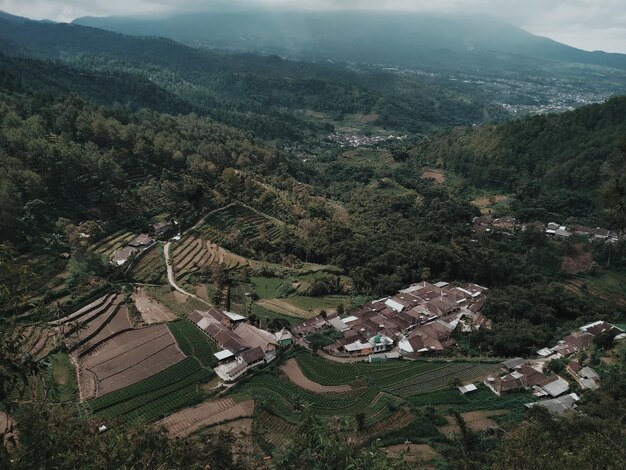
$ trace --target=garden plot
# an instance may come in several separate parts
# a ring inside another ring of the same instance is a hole
[[[489,410],[487,411],[478,411],[466,412],[461,414],[468,428],[474,431],[482,431],[491,428],[497,428],[497,423],[491,417],[505,415],[510,412],[507,410]],[[449,435],[459,433],[460,429],[456,422],[452,416],[446,416],[448,424],[439,428],[442,433]]]
[[[118,294],[108,294],[66,317],[55,321],[56,328],[63,333],[69,346],[72,360],[76,366],[81,400],[89,400],[128,386],[153,375],[184,359],[185,355],[181,352],[166,325],[156,325],[135,329],[130,321],[123,296]]]
[[[235,269],[242,266],[251,265],[251,262],[245,258],[230,252],[218,245],[208,240],[189,235],[184,238],[174,249],[172,257],[177,280],[189,274],[216,264],[221,265],[227,269]]]
[[[281,371],[288,377],[291,382],[304,389],[317,393],[339,393],[352,391],[352,387],[348,385],[330,386],[322,385],[307,378],[302,372],[296,360],[292,358],[287,361],[286,363],[281,366]]]
[[[193,407],[184,409],[171,415],[156,423],[158,426],[162,426],[166,428],[169,435],[173,437],[180,436],[186,436],[204,427],[227,421],[249,417],[251,417],[254,411],[254,401],[250,400],[237,402],[230,398],[213,401],[209,401]]]
[[[39,358],[40,359],[45,357],[58,345],[58,335],[53,329],[43,326],[33,325],[25,328],[20,332],[22,344],[22,351],[29,354],[35,358]]]

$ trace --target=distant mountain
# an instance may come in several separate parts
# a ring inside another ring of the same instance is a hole
[[[546,66],[545,61],[576,63],[626,69],[626,55],[583,51],[531,33],[493,18],[475,17],[440,16],[421,14],[334,12],[282,12],[265,10],[198,13],[163,17],[137,17],[77,18],[74,23],[129,34],[147,36],[164,36],[194,46],[279,54],[297,58],[329,59],[353,62],[443,70],[505,72],[501,67],[507,67],[511,73],[518,68],[539,67]]]
[[[247,54],[227,54],[193,48],[165,38],[141,38],[74,24],[51,24],[0,20],[0,52],[10,56],[60,60],[71,63],[73,67],[103,74],[120,73],[127,77],[140,76],[145,82],[137,86],[144,91],[146,79],[204,112],[219,120],[242,128],[253,129],[261,136],[296,136],[292,128],[297,125],[304,129],[310,128],[310,122],[297,122],[305,110],[327,113],[340,117],[346,114],[375,115],[376,125],[398,131],[428,132],[434,129],[503,119],[508,115],[503,109],[488,102],[435,85],[426,83],[419,76],[407,76],[375,70],[354,70],[339,64],[296,62],[277,57]],[[169,98],[163,95],[163,106],[175,106]]]

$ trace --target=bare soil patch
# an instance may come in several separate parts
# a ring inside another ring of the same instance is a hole
[[[0,434],[5,434],[5,439],[11,437],[13,433],[9,432],[16,424],[14,420],[4,412],[0,409]]]
[[[398,459],[402,458],[405,463],[426,463],[438,457],[440,455],[429,445],[408,443],[406,444],[401,444],[385,447],[384,449],[388,456],[394,459]]]
[[[363,124],[367,124],[373,122],[375,122],[379,117],[379,115],[375,113],[371,113],[369,114],[364,114],[360,119],[360,123]]]
[[[300,369],[296,360],[292,358],[287,361],[286,363],[281,366],[281,370],[293,383],[302,388],[316,393],[338,393],[349,392],[353,389],[350,385],[326,386],[313,381],[307,378]]]
[[[571,251],[572,252],[566,254],[563,258],[561,268],[562,272],[570,274],[578,274],[586,271],[590,269],[593,261],[592,253],[591,250],[586,251],[584,245],[580,244],[576,244]]]
[[[443,184],[446,180],[446,176],[442,170],[426,169],[422,174],[421,178],[424,179],[431,179],[435,180],[435,182],[439,184]]]
[[[254,400],[249,400],[241,402],[236,402],[230,398],[205,402],[199,405],[181,410],[157,422],[156,425],[165,427],[171,437],[180,436],[186,436],[195,432],[202,428],[220,423],[226,421],[230,421],[242,418],[248,418],[252,416],[254,409]]]
[[[152,324],[172,321],[177,319],[177,316],[166,307],[149,296],[147,294],[144,288],[140,287],[134,290],[132,297],[136,307],[139,311],[143,320],[146,324]]]
[[[206,301],[209,301],[209,297],[208,292],[207,285],[203,284],[200,284],[195,286],[195,294],[202,299]]]
[[[485,411],[477,411],[462,413],[461,415],[470,429],[474,431],[480,431],[497,426],[497,423],[490,417],[503,415],[509,412],[506,410],[487,410]],[[452,416],[445,416],[449,424],[438,428],[445,434],[452,434],[457,433],[460,431]]]
[[[187,302],[188,298],[188,296],[178,291],[174,290],[172,293],[174,297],[174,298],[178,304],[183,305]]]

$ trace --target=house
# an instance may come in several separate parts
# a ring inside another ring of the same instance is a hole
[[[537,390],[539,396],[544,396],[549,395],[553,398],[563,394],[569,390],[569,384],[566,380],[559,376],[555,375],[547,378],[544,382],[536,386],[541,390]]]
[[[526,408],[531,408],[535,406],[540,406],[545,408],[551,413],[559,415],[562,415],[569,411],[573,411],[576,407],[575,403],[580,399],[575,393],[572,393],[556,398],[530,403],[525,404]]]
[[[152,244],[154,241],[149,235],[145,234],[141,234],[135,238],[128,243],[128,247],[129,246],[137,248],[144,248]]]
[[[243,343],[249,348],[253,348],[260,347],[264,354],[266,362],[271,362],[276,356],[279,344],[274,334],[246,323],[242,323],[237,326],[233,332],[241,338]]]
[[[155,237],[160,238],[166,237],[169,232],[175,227],[172,221],[161,221],[153,224],[152,227]]]
[[[503,230],[507,230],[514,229],[516,225],[516,220],[514,217],[510,216],[506,216],[504,217],[495,219],[492,224],[493,227],[499,229]]]
[[[552,348],[553,352],[558,353],[566,357],[583,350],[590,346],[594,340],[594,335],[585,331],[577,331],[567,336],[562,340],[556,346]]]
[[[554,222],[549,222],[545,231],[547,235],[548,234],[551,235],[555,235],[557,229],[559,229],[560,225]]]
[[[589,367],[583,367],[577,360],[571,360],[566,367],[567,372],[575,379],[582,389],[590,389],[594,390],[599,388],[600,384],[600,378],[596,371]]]
[[[466,394],[477,390],[477,389],[476,385],[472,384],[469,384],[465,385],[457,387],[461,394],[465,395]]]
[[[138,251],[135,247],[127,246],[126,247],[118,249],[113,254],[111,258],[111,263],[117,266],[122,266],[128,262]]]
[[[274,334],[278,343],[280,347],[287,347],[293,344],[293,337],[291,333],[284,328]]]
[[[555,231],[554,235],[558,238],[568,238],[572,236],[572,232],[569,231],[566,227],[567,226],[559,226]]]
[[[518,357],[516,357],[503,362],[503,368],[508,371],[512,371],[520,367],[526,363],[526,360],[522,358]]]
[[[499,396],[503,393],[511,392],[525,389],[525,386],[522,380],[523,375],[515,371],[501,377],[494,375],[488,376],[484,383],[490,389]]]

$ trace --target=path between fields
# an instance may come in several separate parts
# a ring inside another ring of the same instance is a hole
[[[177,291],[189,297],[191,297],[211,307],[213,305],[194,294],[188,292],[180,287],[176,284],[174,272],[172,264],[170,258],[169,254],[169,250],[171,243],[169,240],[168,242],[164,244],[164,254],[167,270],[167,276],[169,284]]]
[[[337,393],[348,392],[352,391],[352,387],[348,385],[330,386],[326,386],[313,381],[306,377],[300,368],[296,360],[293,357],[280,367],[281,371],[286,374],[290,381],[302,388],[317,393],[329,393],[327,392]]]

